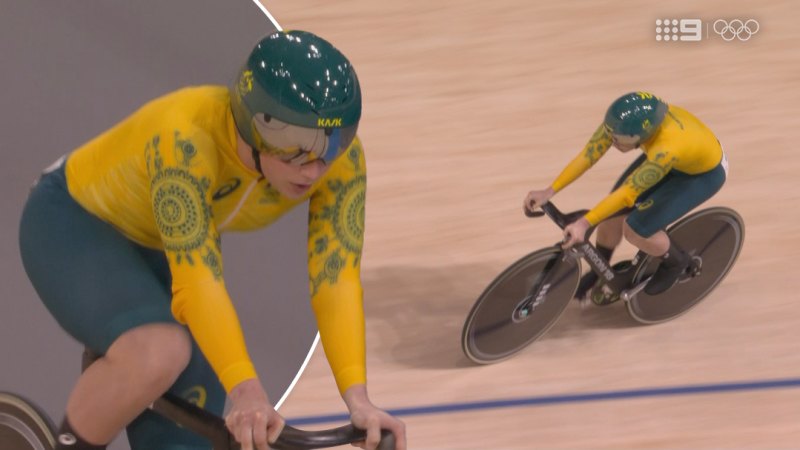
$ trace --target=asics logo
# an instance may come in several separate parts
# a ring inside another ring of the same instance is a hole
[[[204,387],[199,385],[195,385],[185,391],[182,395],[188,402],[193,404],[201,408],[205,407],[207,396],[207,392]]]
[[[729,22],[723,19],[718,19],[713,24],[713,30],[722,37],[725,41],[731,41],[735,39],[742,41],[746,41],[759,31],[760,27],[759,22],[753,19],[748,19],[746,22],[739,19],[734,19]]]
[[[643,202],[638,203],[634,206],[640,211],[643,211],[649,208],[654,204],[654,200],[651,198]]]
[[[212,199],[216,201],[221,199],[227,196],[235,191],[241,184],[241,180],[237,177],[233,177],[220,186],[214,194],[213,193]]]

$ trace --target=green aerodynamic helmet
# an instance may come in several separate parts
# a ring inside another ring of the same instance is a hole
[[[668,105],[658,97],[650,93],[644,92],[632,92],[622,96],[613,102],[606,113],[604,124],[612,134],[633,136],[637,136],[643,142],[650,138],[663,121],[668,109]]]
[[[262,38],[253,49],[230,88],[232,112],[237,129],[242,137],[255,151],[268,153],[285,161],[299,164],[318,159],[328,164],[348,148],[355,136],[362,109],[360,86],[355,71],[346,57],[329,42],[311,33],[302,31],[279,31]]]

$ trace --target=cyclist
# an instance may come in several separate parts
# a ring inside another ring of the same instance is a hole
[[[624,153],[640,147],[643,153],[625,170],[610,193],[584,216],[566,227],[564,247],[568,248],[583,241],[589,228],[597,225],[597,250],[609,260],[623,236],[632,244],[649,255],[660,258],[660,265],[644,289],[647,294],[656,295],[669,289],[686,269],[690,261],[689,255],[668,238],[665,227],[714,195],[726,181],[728,167],[727,160],[719,142],[710,129],[685,109],[665,102],[655,95],[645,92],[633,92],[621,96],[610,105],[604,119],[582,151],[572,160],[548,188],[530,191],[524,200],[524,207],[530,210],[545,203],[596,163],[612,145]],[[599,277],[592,271],[582,277],[575,297],[583,300],[597,283]]]
[[[231,86],[187,87],[151,101],[124,120],[61,159],[43,174],[25,205],[20,227],[20,249],[26,272],[46,307],[67,332],[102,357],[85,370],[70,395],[57,449],[101,449],[125,426],[132,449],[208,449],[207,442],[145,409],[166,390],[188,399],[217,414],[222,414],[226,394],[232,404],[225,423],[244,449],[265,449],[279,434],[285,420],[274,410],[249,357],[238,319],[224,283],[220,233],[266,227],[299,203],[309,200],[308,261],[311,299],[326,356],[354,425],[367,430],[366,448],[376,447],[382,427],[396,434],[398,448],[405,448],[404,424],[371,404],[366,391],[365,341],[360,264],[363,236],[366,171],[362,145],[355,133],[362,113],[359,81],[348,59],[327,41],[309,32],[285,31],[266,35],[253,49]]]

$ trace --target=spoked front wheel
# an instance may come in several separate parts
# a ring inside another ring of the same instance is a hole
[[[10,393],[0,392],[0,450],[52,450],[55,446],[55,429],[48,416],[32,403],[21,397]]]
[[[573,297],[580,278],[580,264],[577,258],[567,256],[558,248],[549,248],[534,252],[516,261],[490,283],[478,299],[467,317],[462,334],[462,349],[468,358],[479,364],[490,364],[510,357],[544,334],[557,320]],[[553,271],[535,299],[533,291],[549,271]]]
[[[668,232],[672,240],[692,257],[700,272],[694,276],[687,275],[670,289],[659,295],[651,296],[642,291],[627,303],[628,312],[636,320],[642,323],[654,324],[667,321],[683,314],[698,304],[723,280],[733,266],[742,248],[744,237],[744,223],[739,214],[727,207],[713,207],[687,216],[669,228]],[[654,273],[658,265],[658,260],[650,257],[641,264],[633,280],[635,285]]]

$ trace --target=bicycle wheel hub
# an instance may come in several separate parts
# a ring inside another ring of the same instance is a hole
[[[532,297],[529,295],[524,298],[514,309],[512,312],[512,321],[515,323],[519,323],[524,321],[528,319],[537,306],[541,303],[541,299],[537,301],[533,301]]]

